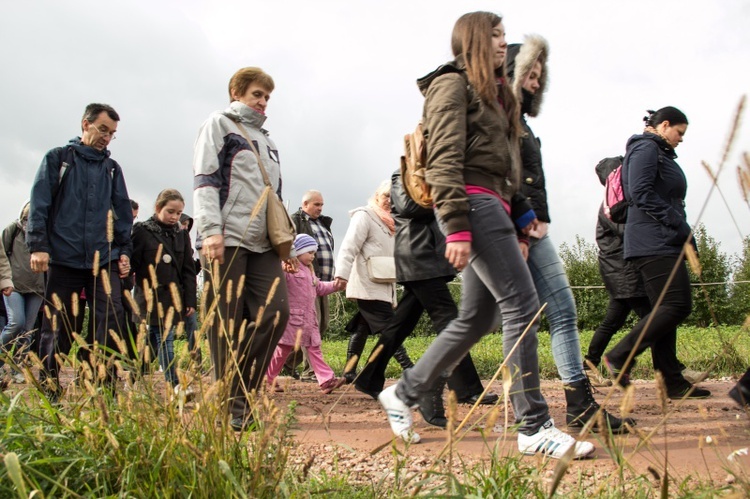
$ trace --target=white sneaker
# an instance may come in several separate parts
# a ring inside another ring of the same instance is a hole
[[[386,412],[393,433],[408,443],[418,443],[421,439],[419,435],[413,431],[412,427],[413,423],[411,409],[397,397],[395,384],[380,392],[377,398]]]
[[[184,402],[186,403],[191,401],[195,398],[196,392],[193,386],[188,386],[185,390],[181,384],[177,384],[174,388],[174,394],[175,398],[179,398],[182,392],[184,395]]]
[[[11,376],[12,382],[16,384],[22,384],[26,382],[26,380],[24,376],[21,372],[15,371],[11,374]]]
[[[536,434],[530,435],[518,434],[518,443],[519,451],[526,455],[543,454],[556,459],[561,459],[571,447],[575,445],[574,455],[574,459],[579,459],[587,457],[594,452],[594,447],[592,443],[583,441],[577,442],[574,438],[558,429],[554,425],[553,419],[549,419]]]

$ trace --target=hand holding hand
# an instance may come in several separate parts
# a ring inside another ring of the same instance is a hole
[[[299,260],[295,257],[291,257],[286,260],[282,262],[282,267],[285,272],[290,273],[297,273],[299,269]]]
[[[543,238],[547,233],[549,224],[546,222],[542,222],[535,219],[535,224],[531,223],[535,226],[528,233],[528,235],[537,239]]]
[[[347,280],[344,279],[337,276],[334,280],[335,285],[337,289],[337,290],[341,291],[346,289],[347,285]]]

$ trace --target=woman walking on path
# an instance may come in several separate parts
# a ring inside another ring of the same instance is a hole
[[[446,259],[463,274],[462,297],[459,314],[436,338],[413,368],[405,371],[398,383],[385,389],[379,396],[394,434],[407,441],[418,442],[420,438],[412,429],[411,409],[444,373],[449,373],[479,339],[502,324],[504,353],[513,379],[510,395],[518,428],[518,448],[524,454],[542,453],[558,459],[571,449],[575,458],[589,456],[595,448],[590,442],[579,442],[556,428],[540,389],[537,349],[537,323],[532,323],[539,304],[531,276],[524,260],[510,215],[510,201],[518,189],[518,166],[515,147],[520,132],[515,109],[516,101],[503,79],[503,67],[507,46],[502,18],[489,12],[473,12],[460,17],[453,29],[452,50],[456,58],[417,82],[425,97],[423,123],[427,140],[427,181],[431,187],[441,228],[446,236]],[[511,356],[511,350],[518,341],[518,345]]]
[[[584,369],[592,382],[592,386],[611,386],[611,381],[607,379],[594,379],[587,361],[597,368],[611,339],[624,325],[631,311],[635,311],[639,318],[643,318],[652,310],[639,272],[633,263],[624,259],[624,238],[625,224],[615,222],[605,215],[603,203],[599,208],[596,230],[596,240],[598,247],[598,263],[600,273],[609,297],[609,302],[605,317],[594,333],[585,356]],[[596,172],[600,182],[605,186],[608,175],[622,164],[622,157],[603,159],[596,167]]]
[[[380,334],[392,319],[396,305],[396,276],[389,282],[372,278],[369,260],[375,258],[394,258],[394,245],[395,223],[391,214],[390,181],[384,181],[379,186],[366,206],[354,209],[350,213],[351,221],[339,251],[335,266],[335,280],[341,289],[346,288],[346,298],[356,300],[359,310],[345,328],[351,333],[347,350],[347,365],[344,376],[348,383],[353,382],[356,376],[356,367],[364,349],[369,334]],[[401,345],[393,355],[404,370],[414,365]]]
[[[237,71],[229,81],[230,104],[226,110],[212,113],[201,128],[195,147],[193,164],[195,221],[198,235],[202,240],[202,264],[206,281],[210,283],[207,305],[217,304],[212,327],[208,336],[215,378],[228,383],[226,410],[231,415],[230,426],[238,431],[254,428],[249,392],[262,386],[271,356],[287,324],[289,313],[286,283],[277,253],[273,249],[267,234],[265,208],[251,219],[251,215],[266,186],[259,167],[261,162],[276,193],[281,195],[281,176],[278,150],[263,127],[267,103],[274,88],[273,79],[259,68],[247,67]],[[248,311],[249,317],[243,317],[243,309]]]
[[[688,241],[694,244],[684,208],[687,185],[685,175],[676,161],[675,149],[682,141],[689,122],[681,111],[673,107],[665,107],[645,117],[646,127],[643,134],[632,136],[628,141],[622,171],[623,190],[629,204],[625,228],[624,257],[637,267],[643,280],[653,311],[642,318],[628,334],[604,357],[603,361],[622,386],[629,384],[629,370],[634,362],[626,363],[633,350],[635,358],[647,348],[651,348],[655,369],[662,373],[669,398],[707,398],[711,392],[695,386],[686,380],[681,372],[683,368],[676,355],[677,327],[691,314],[692,304],[690,281],[683,255],[683,247]],[[655,305],[663,293],[663,297],[658,309]]]
[[[314,238],[306,234],[298,234],[295,239],[294,246],[300,265],[297,273],[286,273],[286,278],[289,297],[290,317],[286,329],[275,350],[267,371],[267,380],[269,385],[274,386],[275,381],[288,357],[296,347],[304,348],[321,390],[325,394],[329,394],[344,384],[345,379],[336,377],[333,371],[324,361],[321,349],[321,337],[316,309],[316,301],[319,296],[326,296],[339,290],[336,283],[320,281],[315,275],[312,263],[319,245]],[[277,384],[274,389],[280,392],[285,391]]]
[[[547,62],[549,50],[545,39],[537,35],[527,36],[523,44],[509,45],[507,68],[512,81],[513,92],[521,106],[520,121],[522,129],[521,156],[523,166],[521,189],[529,200],[538,220],[535,228],[530,232],[527,262],[540,303],[547,303],[545,313],[549,322],[552,355],[563,383],[567,407],[566,420],[569,427],[581,428],[590,420],[594,418],[592,429],[624,433],[628,431],[626,423],[635,424],[632,419],[624,421],[604,411],[594,399],[589,381],[583,370],[575,300],[562,262],[553,243],[548,234],[550,219],[540,142],[526,121],[526,116],[535,117],[539,115],[547,82]],[[599,427],[599,420],[595,416],[600,409],[603,413],[603,428]]]

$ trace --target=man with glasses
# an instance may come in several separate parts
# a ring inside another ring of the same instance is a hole
[[[93,322],[94,340],[104,349],[90,353],[91,365],[104,364],[104,372],[84,362],[82,377],[94,384],[100,382],[112,389],[116,378],[111,352],[119,351],[109,331],[115,331],[121,338],[125,323],[121,295],[121,279],[130,274],[131,232],[133,217],[122,169],[111,157],[107,147],[114,138],[120,117],[111,106],[104,104],[90,104],[86,108],[81,125],[82,133],[65,146],[52,149],[45,155],[32,186],[31,205],[26,242],[31,254],[31,269],[36,272],[48,272],[45,301],[50,313],[44,313],[40,338],[40,354],[44,367],[39,377],[45,393],[52,402],[57,402],[62,392],[59,382],[60,356],[67,356],[71,349],[74,331],[85,308],[77,302],[79,293],[84,289],[90,312],[89,320]]]

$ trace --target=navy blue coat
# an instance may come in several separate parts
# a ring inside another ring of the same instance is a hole
[[[630,204],[628,209],[624,243],[624,255],[626,259],[642,257],[680,254],[683,246],[690,236],[690,227],[686,220],[685,205],[687,186],[686,178],[682,170],[675,160],[676,156],[673,148],[657,135],[650,133],[632,136],[628,141],[623,164],[623,185],[625,196]]]
[[[131,232],[133,220],[128,193],[120,166],[111,158],[108,150],[99,151],[82,143],[79,138],[73,138],[67,146],[52,149],[46,154],[40,166],[32,187],[26,242],[30,252],[46,252],[50,254],[52,264],[78,269],[93,269],[94,253],[99,250],[101,264],[118,259],[121,254],[130,256],[132,252]],[[107,240],[107,214],[110,208],[114,211],[114,238],[111,244]],[[68,146],[73,150],[72,163],[66,170],[60,182],[61,165],[68,155]]]

